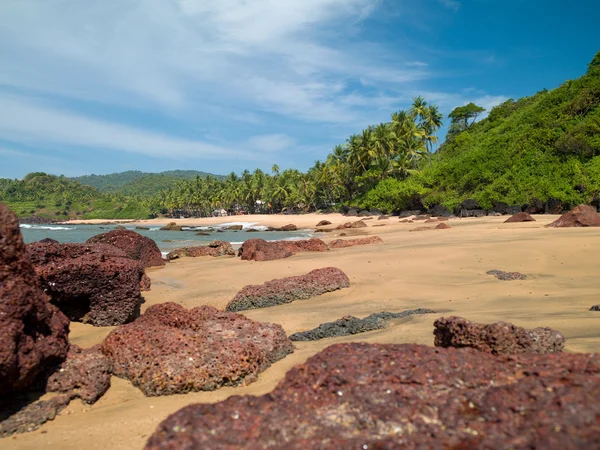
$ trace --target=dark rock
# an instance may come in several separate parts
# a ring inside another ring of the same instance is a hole
[[[496,354],[549,353],[563,352],[565,337],[559,332],[546,327],[529,330],[508,323],[502,322],[486,325],[474,323],[459,317],[440,318],[434,322],[435,347],[453,347],[457,348],[468,347],[481,351]]]
[[[499,270],[491,270],[485,273],[489,275],[493,275],[500,280],[505,281],[522,280],[526,280],[527,276],[518,272],[506,272]]]
[[[165,226],[160,228],[161,231],[182,231],[183,226],[177,225],[176,222],[170,222]]]
[[[123,251],[132,259],[139,261],[142,265],[145,268],[165,265],[161,252],[156,243],[151,239],[133,231],[127,230],[116,230],[110,232],[101,234],[94,236],[86,241],[87,244],[109,244]]]
[[[149,231],[150,229],[149,227],[137,226],[134,228],[137,230],[145,231]]]
[[[429,209],[429,213],[431,216],[438,217],[447,217],[449,216],[453,213],[444,206],[440,205],[436,205]]]
[[[243,229],[243,225],[232,225],[227,227],[226,226],[225,230],[234,231],[242,231]]]
[[[148,275],[144,273],[140,281],[140,291],[150,291],[151,289],[151,280],[148,276]]]
[[[370,216],[382,216],[384,214],[381,210],[377,209],[372,209],[370,212]]]
[[[507,219],[504,223],[510,223],[529,222],[536,221],[529,213],[525,212],[520,212],[516,214]]]
[[[322,226],[331,225],[331,222],[327,220],[323,220],[319,222],[316,226],[318,227]]]
[[[350,208],[346,213],[345,215],[349,217],[354,217],[358,216],[358,210],[355,208]]]
[[[591,449],[600,447],[600,428],[596,419],[600,416],[600,354],[551,354],[493,355],[471,349],[437,348],[415,345],[348,343],[330,346],[301,365],[294,367],[271,393],[261,396],[234,396],[215,404],[196,404],[185,407],[164,420],[146,443],[146,450],[193,448],[228,449],[240,448],[265,449],[466,449]]]
[[[402,218],[408,218],[408,217],[420,215],[423,212],[420,210],[404,210],[400,212],[399,217]]]
[[[531,202],[530,204],[523,205],[522,210],[522,211],[527,212],[530,214],[540,214],[544,213],[545,209],[545,205],[544,204],[540,199],[534,198]]]
[[[245,231],[251,233],[255,232],[259,232],[260,230],[253,228],[248,228],[250,229],[246,229]],[[209,235],[209,233],[206,233],[206,235]]]
[[[480,205],[478,204],[477,200],[471,199],[465,199],[461,204],[461,209],[466,210],[476,210],[481,209]]]
[[[45,243],[58,244],[59,242],[59,241],[49,238],[45,238],[37,242],[41,243]]]
[[[563,228],[566,227],[600,227],[600,216],[595,207],[586,205],[579,205],[569,212],[563,215],[559,219],[545,226],[550,227]]]
[[[244,310],[268,307],[292,302],[296,300],[302,300],[344,288],[349,287],[350,283],[348,278],[340,269],[329,267],[327,268],[314,270],[305,275],[285,278],[269,281],[261,285],[250,285],[245,287],[228,303],[226,310],[235,312]]]
[[[113,362],[113,374],[129,380],[147,396],[178,394],[193,391],[212,390],[225,386],[236,386],[254,381],[258,374],[275,362],[293,351],[293,346],[280,325],[255,322],[239,314],[219,311],[209,306],[202,306],[188,310],[172,302],[152,306],[133,323],[119,327],[111,332],[102,344],[102,352]]]
[[[122,231],[126,230],[126,227],[125,227],[121,225],[117,225],[115,228],[116,231]]]
[[[362,319],[352,316],[346,316],[333,322],[325,323],[314,329],[307,331],[294,333],[288,337],[293,341],[311,341],[334,337],[350,335],[386,328],[390,320],[403,318],[413,315],[435,313],[435,311],[420,308],[420,309],[404,311],[399,313],[382,312],[372,314]]]
[[[167,254],[167,260],[174,260],[183,257],[195,257],[210,256],[214,257],[227,256],[235,256],[236,252],[235,251],[229,242],[216,240],[211,242],[208,246],[195,246],[180,248],[172,251]]]
[[[200,236],[208,236],[212,235],[208,232],[204,231],[198,231],[200,232],[196,232],[195,235]],[[258,230],[250,229],[249,228],[248,232],[256,231]]]
[[[574,186],[574,190],[581,193],[585,193],[587,190],[587,186],[583,184],[577,184]]]
[[[591,311],[600,311],[600,305],[595,305],[591,307],[590,310]]]
[[[36,275],[28,257],[22,238],[17,217],[6,205],[0,203],[0,397],[25,391],[33,385],[47,368],[61,363],[67,355],[68,343],[69,321],[55,306],[49,303],[48,298],[38,287]]]
[[[437,223],[439,222],[438,219],[434,218],[432,219],[426,219],[424,223]],[[417,220],[416,218],[415,220]]]
[[[420,214],[416,216],[415,216],[413,220],[418,221],[423,220],[427,220],[431,218],[432,217],[428,214]]]
[[[6,437],[18,433],[30,432],[38,429],[46,422],[54,419],[58,413],[66,407],[70,403],[71,399],[69,395],[61,395],[47,400],[43,400],[32,403],[21,399],[19,402],[8,402],[2,405],[2,414],[0,417],[0,437]]]
[[[367,217],[371,216],[371,212],[367,210],[362,210],[358,215],[358,217]]]
[[[480,209],[468,210],[462,209],[459,214],[460,217],[483,217],[487,215],[487,211]]]
[[[37,274],[39,286],[50,296],[51,302],[57,306],[72,320],[99,326],[112,326],[122,324],[132,320],[138,315],[142,299],[140,291],[144,270],[140,262],[129,258],[124,251],[107,244],[46,244],[34,243],[27,245],[27,251]]]
[[[344,240],[340,239],[332,241],[328,244],[330,249],[337,249],[349,247],[365,245],[378,244],[383,243],[383,241],[380,237],[376,236],[371,236],[366,238],[352,239]]]
[[[334,231],[333,229],[318,229],[313,232],[315,233],[328,233]]]
[[[388,224],[377,224],[373,225],[373,227],[383,227],[387,225]]]
[[[386,215],[382,215],[380,216],[379,216],[377,220],[388,220],[389,218],[390,217]]]
[[[598,210],[600,210],[600,195],[597,193],[596,193],[590,203],[590,204]]]
[[[561,214],[565,210],[565,206],[563,205],[562,201],[559,200],[554,198],[550,198],[546,201],[545,208],[545,213],[548,214]]]

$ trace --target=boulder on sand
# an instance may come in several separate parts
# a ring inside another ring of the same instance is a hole
[[[449,229],[452,227],[444,223],[440,223],[435,227],[433,228],[438,230],[443,229]]]
[[[227,256],[233,256],[237,255],[230,243],[225,241],[214,240],[207,246],[194,246],[181,248],[171,251],[166,256],[167,260],[173,260],[182,257],[195,257],[210,256],[214,257]]]
[[[331,225],[331,222],[327,220],[323,220],[319,222],[316,226],[318,227],[322,226]]]
[[[46,244],[34,243],[27,245],[27,251],[36,273],[39,285],[50,297],[50,302],[57,306],[72,320],[99,326],[113,326],[129,322],[137,316],[142,300],[140,289],[145,273],[141,263],[131,259],[121,250],[111,245],[103,244]]]
[[[47,296],[38,287],[37,278],[26,252],[16,215],[5,205],[0,202],[0,397],[8,394],[12,394],[26,390],[35,383],[44,370],[61,363],[67,355],[68,345],[69,320],[57,307],[49,303]]]
[[[160,228],[161,231],[182,231],[183,226],[177,225],[176,222],[171,222],[166,225]]]
[[[555,221],[545,226],[548,227],[554,227],[558,228],[573,227],[600,227],[600,215],[595,207],[587,205],[580,205],[563,215]]]
[[[157,428],[146,444],[146,450],[189,448],[231,449],[235,448],[270,449],[476,449],[534,448],[545,449],[583,449],[600,447],[600,428],[596,419],[600,416],[600,354],[565,353],[544,355],[531,354],[498,356],[470,349],[439,348],[417,345],[347,343],[330,346],[304,363],[291,369],[273,391],[262,396],[234,396],[215,404],[198,404],[187,406],[165,419]]]
[[[380,237],[376,236],[365,237],[367,238],[350,239],[344,240],[340,239],[334,240],[329,243],[329,249],[337,249],[351,247],[356,246],[378,244],[383,243],[383,241]]]
[[[330,267],[311,271],[307,275],[290,277],[269,281],[261,285],[250,285],[243,288],[228,304],[226,308],[227,311],[239,311],[274,306],[299,300],[306,299],[350,286],[350,281],[344,272],[337,268]]]
[[[511,223],[528,222],[537,221],[527,212],[520,212],[516,214],[507,219],[504,223]]]
[[[132,259],[139,261],[144,268],[165,265],[161,252],[154,240],[133,231],[127,230],[116,230],[94,236],[86,241],[87,244],[107,244],[112,245],[122,250]]]
[[[470,347],[480,351],[496,354],[549,353],[561,352],[564,348],[565,338],[560,332],[547,328],[538,328],[530,330],[519,327],[509,323],[502,322],[486,325],[474,323],[459,317],[440,318],[434,322],[435,347]]]
[[[244,242],[238,251],[238,255],[243,260],[265,261],[281,259],[291,256],[295,253],[308,251],[321,252],[329,250],[327,246],[321,239],[312,238],[307,240],[283,241],[266,241],[262,239],[251,239]]]
[[[256,380],[258,374],[294,350],[281,325],[255,322],[242,315],[218,310],[207,305],[188,310],[177,304],[169,302],[152,306],[133,323],[118,327],[107,336],[102,345],[102,352],[113,362],[113,374],[129,380],[147,396],[168,395],[204,390],[214,390],[223,386],[236,386]]]
[[[293,224],[287,224],[289,225],[284,225],[284,226],[277,229],[277,231],[288,232],[293,231],[297,231],[297,226]]]

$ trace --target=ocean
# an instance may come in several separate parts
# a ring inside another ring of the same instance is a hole
[[[259,226],[255,223],[247,222],[228,222],[224,223],[216,223],[212,226],[192,227],[187,227],[180,231],[161,231],[159,226],[148,226],[149,230],[138,230],[133,226],[123,225],[127,229],[148,237],[154,240],[164,255],[174,249],[189,246],[206,244],[213,240],[221,240],[231,242],[235,249],[248,239],[258,238],[270,241],[283,240],[306,239],[312,237],[312,230],[301,230],[290,232],[265,231],[266,227]],[[21,224],[20,228],[25,242],[28,243],[50,238],[62,243],[83,243],[93,236],[110,231],[115,229],[117,225],[69,225],[47,224]],[[238,232],[224,229],[234,225],[243,225],[243,230]],[[210,232],[209,236],[195,235],[199,231]],[[255,232],[248,232],[244,230],[252,229],[260,230]],[[209,231],[212,227],[216,231]]]

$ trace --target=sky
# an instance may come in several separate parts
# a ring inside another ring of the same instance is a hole
[[[150,172],[178,169],[193,169],[220,174],[272,167],[306,169],[326,157],[333,147],[369,125],[388,121],[392,112],[409,108],[413,98],[420,95],[447,115],[452,109],[472,101],[488,109],[510,98],[519,98],[581,76],[600,46],[600,0],[279,0],[1,0],[0,5],[0,177],[19,178],[34,170],[70,176],[138,170]]]

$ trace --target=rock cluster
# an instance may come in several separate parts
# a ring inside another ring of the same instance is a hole
[[[458,317],[439,318],[434,324],[435,346],[442,347],[470,347],[482,351],[494,354],[550,353],[562,352],[566,338],[559,332],[548,328],[539,328],[528,330],[508,323],[502,322],[486,325],[474,323]]]
[[[416,345],[385,345],[350,343],[330,346],[301,365],[293,368],[272,392],[261,397],[235,396],[216,404],[198,404],[185,407],[164,420],[147,442],[146,450],[185,448],[320,449],[354,448],[358,449],[493,448],[587,449],[600,447],[600,354],[549,354],[493,355],[471,349],[438,348]]]
[[[344,272],[337,268],[329,267],[312,271],[306,275],[290,277],[269,281],[261,285],[250,285],[243,288],[227,305],[227,311],[239,311],[274,306],[305,299],[351,286],[350,281]]]
[[[311,341],[334,337],[350,335],[386,328],[390,320],[403,318],[413,315],[434,313],[436,312],[428,309],[419,308],[415,310],[410,310],[397,313],[384,312],[372,314],[362,319],[349,315],[337,320],[333,322],[325,323],[314,329],[302,332],[295,333],[289,336],[290,340],[295,341]]]
[[[383,243],[383,241],[380,237],[376,236],[365,237],[367,238],[350,239],[344,240],[340,239],[334,240],[329,243],[329,249],[337,249],[350,247],[357,246],[377,244]]]
[[[139,261],[142,265],[145,268],[165,265],[161,252],[156,243],[151,239],[133,231],[127,230],[116,230],[94,236],[85,243],[90,244],[108,244],[116,247],[126,253],[129,258]]]
[[[207,246],[194,246],[181,248],[171,251],[166,256],[167,260],[172,260],[184,257],[193,257],[210,256],[214,257],[227,256],[233,256],[237,255],[230,243],[225,241],[214,240]]]
[[[111,245],[103,244],[52,244],[34,243],[27,245],[27,252],[34,267],[39,285],[50,297],[51,302],[60,308],[70,320],[83,322],[98,326],[113,326],[129,322],[137,316],[142,300],[139,289],[144,280],[144,270],[140,262],[131,259],[121,250]]]
[[[485,273],[494,276],[498,279],[503,281],[526,280],[528,276],[519,272],[507,272],[499,270],[491,270]]]
[[[547,227],[563,228],[570,227],[600,227],[600,215],[594,206],[584,205],[580,205],[563,215],[555,221],[547,225]]]
[[[339,230],[344,229],[352,229],[363,228],[367,227],[367,224],[363,221],[365,220],[358,220],[360,221],[352,222],[348,222],[339,226],[335,228]]]
[[[68,345],[69,320],[57,307],[49,303],[47,296],[38,288],[37,277],[31,264],[24,246],[17,217],[8,207],[0,203],[0,396],[25,391],[38,380],[43,371],[62,362],[67,355]]]
[[[102,352],[113,362],[113,374],[129,380],[147,396],[168,395],[203,390],[213,390],[223,386],[234,386],[254,381],[259,373],[275,362],[293,351],[293,346],[280,325],[255,322],[239,314],[219,311],[211,307],[203,306],[188,310],[175,303],[165,303],[150,307],[143,315],[134,322],[117,328],[110,333],[102,344]]]

